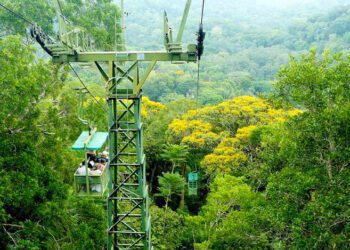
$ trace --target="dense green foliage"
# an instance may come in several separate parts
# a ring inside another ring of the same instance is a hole
[[[340,54],[332,55],[326,54],[319,60],[313,52],[297,60],[292,60],[289,66],[282,69],[279,73],[275,94],[287,101],[291,101],[305,108],[305,112],[283,123],[259,127],[253,131],[245,147],[251,149],[245,153],[250,156],[249,166],[241,172],[239,179],[230,175],[217,176],[211,185],[207,201],[200,214],[192,219],[201,223],[207,223],[212,226],[203,233],[206,237],[198,247],[220,249],[232,247],[243,248],[251,247],[314,248],[330,248],[345,249],[349,247],[348,237],[349,233],[348,223],[350,218],[348,207],[349,201],[346,194],[349,187],[348,182],[350,175],[348,166],[349,152],[349,100],[343,96],[348,92],[339,91],[339,88],[348,87],[349,80],[350,60]],[[322,96],[325,102],[321,106]]]
[[[97,245],[104,245],[104,208],[89,201],[76,199],[71,193],[71,174],[80,159],[69,151],[68,143],[72,140],[71,136],[75,137],[81,128],[74,115],[77,106],[75,93],[67,93],[62,88],[66,73],[63,69],[57,68],[43,61],[35,61],[35,56],[33,48],[22,45],[20,37],[9,37],[0,41],[0,77],[1,91],[0,95],[2,102],[1,107],[0,138],[1,142],[0,159],[1,166],[0,175],[0,197],[1,241],[0,245],[18,249],[53,249],[60,245],[62,249],[75,248],[79,249],[84,247],[93,248]]]
[[[331,54],[327,51],[319,58],[314,50],[297,58],[291,58],[290,63],[279,71],[271,98],[277,107],[290,108],[292,104],[304,111],[274,109],[261,100],[248,97],[241,97],[215,106],[189,111],[181,117],[176,117],[168,126],[166,141],[188,147],[189,154],[186,158],[186,173],[195,169],[200,171],[202,178],[200,186],[199,197],[185,196],[185,211],[180,205],[182,199],[173,200],[169,207],[179,213],[171,217],[171,223],[179,223],[173,229],[169,228],[169,238],[165,239],[161,230],[154,232],[156,247],[163,248],[163,242],[174,242],[173,235],[180,228],[185,232],[177,242],[177,248],[213,249],[252,248],[296,248],[348,249],[349,245],[349,200],[348,196],[350,174],[348,165],[350,140],[349,117],[349,96],[350,56],[343,54]],[[162,148],[152,148],[154,154],[158,155],[170,163],[159,170],[159,161],[151,162],[151,170],[170,171],[174,157],[169,157]],[[161,223],[160,210],[157,209],[155,224]],[[153,122],[163,117],[161,110],[154,115]],[[163,218],[169,218],[166,204],[163,209]],[[160,205],[165,204],[156,198],[156,204]],[[180,151],[177,156],[182,158]]]
[[[144,92],[151,98],[143,97],[144,146],[147,157],[147,174],[151,199],[152,241],[155,249],[350,249],[349,161],[350,157],[350,93],[349,8],[337,8],[326,14],[319,15],[320,9],[347,2],[340,0],[324,4],[304,14],[305,5],[298,0],[285,9],[277,1],[273,8],[262,0],[236,1],[219,0],[216,5],[212,2],[205,20],[208,33],[207,51],[202,62],[202,81],[199,87],[199,105],[195,103],[197,65],[175,65],[163,64],[156,67]],[[76,117],[79,106],[78,93],[72,90],[80,85],[65,65],[53,65],[35,49],[25,30],[26,24],[0,10],[0,17],[0,159],[0,249],[101,249],[105,247],[106,238],[105,203],[94,200],[74,197],[72,176],[83,155],[71,151],[70,146],[82,130],[87,130]],[[72,22],[83,27],[96,38],[98,48],[110,49],[114,47],[114,26],[114,14],[121,15],[113,1],[62,1],[63,10]],[[139,47],[158,49],[154,44],[161,35],[161,28],[148,33],[150,40],[145,39],[145,26],[161,23],[161,17],[155,16],[153,11],[166,3],[170,16],[178,15],[179,3],[157,0],[140,3],[143,7],[142,17],[131,8],[130,19],[138,42],[133,44],[127,35],[130,48]],[[46,0],[34,1],[3,1],[6,5],[39,24],[50,34],[54,34],[57,26],[53,9]],[[106,129],[105,111],[94,100],[86,98],[84,102],[84,116],[102,130]],[[105,92],[92,70],[76,67],[101,105]],[[187,181],[189,172],[198,172],[198,195],[188,195]],[[195,30],[197,21],[196,15],[190,17],[189,28]],[[257,12],[265,17],[255,22]],[[185,41],[193,41],[189,34],[185,34]],[[218,10],[223,11],[222,19],[218,20]],[[198,10],[199,4],[194,2],[194,11]],[[244,11],[248,5],[251,11]]]
[[[120,30],[120,24],[115,24],[114,20],[121,15],[116,5],[111,1],[100,0],[96,1],[67,0],[59,2],[65,17],[73,24],[73,27],[80,27],[86,30],[94,39],[96,48],[103,50],[111,50],[115,48],[116,37],[108,34],[115,33],[117,26],[117,31]],[[58,29],[54,28],[56,24],[56,15],[53,3],[50,3],[46,0],[39,0],[34,2],[29,0],[21,1],[13,1],[7,0],[2,2],[6,6],[18,13],[31,22],[33,22],[41,26],[46,33],[55,37],[55,32],[53,31]],[[0,25],[0,30],[6,34],[19,34],[26,35],[26,28],[28,24],[24,22],[20,18],[10,15],[2,9],[0,15],[1,24]],[[119,43],[121,38],[117,37]]]

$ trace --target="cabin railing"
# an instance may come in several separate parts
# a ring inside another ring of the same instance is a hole
[[[86,174],[77,174],[77,171],[75,172],[74,177],[74,182],[75,190],[78,195],[85,196],[103,196],[106,191],[108,183],[108,162],[99,175],[89,173],[91,174],[88,175],[89,187],[90,189],[88,193],[87,190]],[[94,187],[94,185],[100,185],[101,192],[93,191],[92,190]]]

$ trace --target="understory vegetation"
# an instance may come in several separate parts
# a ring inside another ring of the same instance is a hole
[[[199,102],[196,104],[196,65],[158,66],[144,91],[141,116],[144,124],[144,148],[147,159],[147,179],[151,198],[152,244],[157,249],[350,249],[350,168],[350,74],[349,31],[350,15],[349,8],[337,8],[326,14],[319,14],[290,25],[285,23],[274,33],[263,33],[261,25],[250,29],[244,25],[234,27],[228,22],[213,26],[213,17],[209,15],[211,30],[208,34],[221,39],[228,49],[216,48],[210,38],[207,55],[203,60]],[[75,197],[73,185],[73,175],[83,156],[69,148],[85,127],[78,119],[79,95],[74,89],[80,86],[67,65],[52,64],[27,35],[25,23],[0,10],[0,178],[0,249],[104,249],[106,242],[106,201]],[[109,16],[120,15],[120,10],[110,1],[68,1],[62,1],[67,17],[93,35],[102,49],[114,49],[114,39],[107,34],[114,32],[114,25]],[[107,130],[106,111],[97,103],[105,100],[105,88],[92,69],[75,66],[97,100],[90,99],[84,102],[85,116],[101,130]],[[55,33],[54,11],[47,1],[7,1],[2,1],[19,13],[35,20],[51,34]],[[190,173],[197,173],[199,178],[194,195],[189,192],[188,181]]]

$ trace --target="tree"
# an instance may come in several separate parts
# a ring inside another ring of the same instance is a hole
[[[344,101],[349,98],[350,94],[347,90],[349,87],[350,70],[348,66],[350,60],[349,56],[344,56],[340,53],[335,54],[331,54],[326,50],[320,60],[318,57],[315,50],[311,50],[309,54],[304,54],[298,59],[292,57],[289,65],[282,68],[278,75],[278,80],[275,89],[273,98],[278,98],[283,100],[285,104],[295,103],[312,112],[318,112],[327,109],[335,108]]]
[[[110,35],[119,32],[121,28],[120,24],[115,27],[115,17],[120,18],[121,14],[116,4],[112,1],[99,0],[95,1],[68,0],[59,2],[61,3],[63,14],[70,22],[68,26],[79,27],[87,31],[87,33],[94,38],[95,44],[98,49],[111,50],[115,48],[115,35]],[[51,6],[47,0],[29,1],[31,0],[11,1],[6,0],[4,5],[23,16],[31,22],[34,22],[41,26],[46,33],[53,36],[54,34],[54,27],[56,24],[56,10]],[[3,30],[8,34],[14,34],[27,35],[26,29],[28,24],[22,20],[6,12],[0,11],[0,19],[3,21],[0,27]],[[118,37],[118,45],[122,42],[120,37]]]
[[[150,209],[151,214],[152,232],[152,244],[155,249],[177,249],[182,247],[183,245],[182,239],[184,238],[184,234],[186,234],[187,229],[185,225],[185,216],[176,212],[171,210],[167,210],[164,208],[160,208],[156,206],[151,206]],[[166,226],[164,226],[164,221],[166,221]]]
[[[34,1],[26,0],[16,1],[6,0],[1,3],[22,16],[31,22],[34,22],[41,26],[48,34],[53,35],[53,18],[55,14],[54,10],[47,0],[42,0]],[[0,11],[0,20],[2,21],[0,26],[0,30],[4,31],[8,35],[15,35],[19,34],[23,36],[27,36],[27,28],[29,24],[25,22],[21,19],[12,15],[6,11]]]
[[[350,64],[349,57],[325,52],[322,58],[317,58],[315,50],[296,59],[292,58],[290,65],[281,69],[276,87],[275,96],[282,98],[283,103],[294,103],[305,108],[305,112],[291,120],[285,128],[285,137],[277,140],[279,147],[275,147],[275,152],[268,152],[277,156],[283,164],[279,169],[274,168],[267,162],[269,167],[273,172],[268,179],[267,190],[266,194],[271,204],[272,218],[276,225],[276,236],[280,238],[279,243],[287,247],[297,247],[338,248],[346,248],[350,246],[345,239],[349,233],[343,222],[349,220],[349,215],[344,198],[349,186],[347,180],[350,175],[348,163],[349,152],[348,148],[350,136],[347,125],[350,119],[348,92],[343,90],[348,89]]]
[[[76,1],[75,0],[71,0],[63,4],[63,12],[66,16],[75,26],[79,26],[84,28],[94,39],[95,44],[98,49],[107,50],[115,50],[115,43],[120,44],[122,43],[120,35],[115,42],[115,33],[121,32],[121,24],[116,24],[115,19],[119,20],[122,14],[116,4],[111,0],[84,1],[80,0]]]
[[[186,162],[186,159],[188,155],[188,150],[187,146],[183,145],[169,144],[165,145],[165,146],[161,155],[162,158],[172,163],[172,168],[171,173],[175,173],[174,172],[177,166]]]
[[[69,98],[62,93],[62,79],[65,79],[66,72],[59,67],[54,67],[50,64],[35,58],[35,50],[30,46],[23,45],[19,36],[11,36],[0,40],[0,84],[1,90],[0,97],[3,101],[0,107],[0,138],[1,142],[0,155],[0,201],[0,221],[1,225],[0,236],[0,248],[33,249],[39,249],[72,248],[81,249],[85,248],[94,249],[100,248],[104,243],[103,222],[103,208],[90,201],[71,198],[71,190],[69,185],[79,160],[78,156],[71,153],[69,149],[71,138],[76,138],[78,130],[71,130],[70,126],[74,124],[76,107],[74,102],[66,102]],[[74,93],[69,96],[74,98]]]
[[[173,143],[168,140],[167,136],[165,136],[168,126],[174,118],[178,117],[189,110],[194,108],[195,104],[192,100],[186,99],[182,99],[164,105],[157,103],[157,105],[152,105],[153,101],[150,102],[151,105],[148,105],[146,100],[146,105],[143,105],[143,111],[142,112],[144,120],[144,144],[145,152],[147,159],[147,163],[149,167],[147,169],[150,173],[150,191],[157,190],[157,176],[169,170],[167,162],[161,157],[165,144],[169,143]],[[159,105],[165,108],[158,109]]]
[[[235,177],[228,175],[222,175],[216,177],[210,186],[210,192],[208,196],[206,205],[202,207],[201,213],[197,216],[187,218],[188,227],[193,233],[196,249],[219,249],[242,248],[253,248],[251,247],[262,248],[267,247],[267,238],[264,232],[268,227],[268,222],[265,217],[264,210],[264,200],[261,194],[252,192],[250,187],[245,182],[244,177]]]
[[[160,193],[157,195],[162,196],[165,200],[165,207],[167,210],[168,206],[168,202],[170,201],[172,195],[178,194],[182,191],[185,184],[185,181],[183,177],[177,173],[164,173],[163,176],[159,176],[158,179],[159,183],[159,187],[158,189]]]
[[[186,170],[186,166],[185,164],[187,160],[188,154],[189,154],[187,146],[181,145],[169,144],[164,146],[166,147],[163,149],[163,153],[161,155],[162,158],[172,163],[172,169],[171,173],[175,173],[174,172],[177,166],[181,167],[181,172],[179,173],[183,176],[185,176]],[[185,197],[184,187],[181,191],[181,196],[180,207],[184,209]]]

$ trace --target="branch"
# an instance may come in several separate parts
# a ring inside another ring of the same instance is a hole
[[[17,243],[16,242],[9,232],[8,232],[4,226],[2,226],[4,230],[13,242],[15,246],[16,247],[17,247]]]
[[[19,133],[23,131],[25,127],[21,127],[23,128],[16,128],[18,129],[14,128],[7,128],[7,132],[10,134],[14,134]]]
[[[23,229],[24,227],[21,225],[11,224],[7,224],[3,223],[0,225],[5,226],[7,226],[21,228]]]
[[[41,221],[38,221],[37,224],[37,226],[42,227],[44,231],[45,231],[50,234],[53,239],[55,242],[57,246],[57,249],[61,249],[59,243],[58,242],[52,233],[43,226],[38,223]]]

